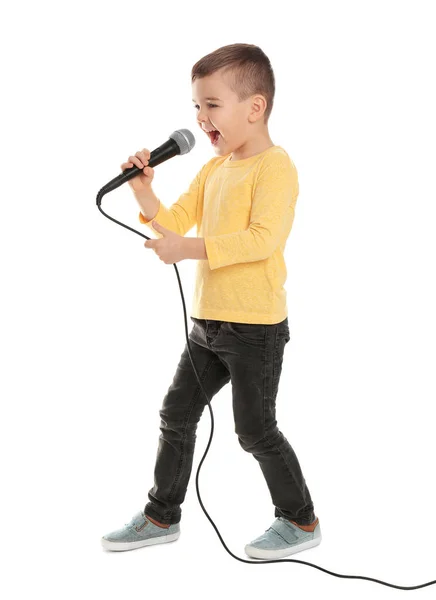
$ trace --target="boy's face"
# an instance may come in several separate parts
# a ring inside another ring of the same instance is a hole
[[[198,122],[203,131],[218,130],[220,134],[216,140],[216,134],[207,134],[213,144],[216,154],[223,156],[242,146],[251,132],[249,128],[255,119],[251,118],[252,110],[252,97],[240,103],[236,94],[229,88],[224,77],[217,71],[211,75],[195,80],[192,86],[192,96]],[[218,100],[209,98],[218,98]]]

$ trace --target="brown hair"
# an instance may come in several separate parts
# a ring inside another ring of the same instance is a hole
[[[263,51],[256,45],[240,43],[237,43],[221,47],[205,56],[195,63],[191,71],[191,84],[195,79],[204,77],[222,69],[223,74],[228,75],[226,79],[231,90],[236,93],[240,102],[255,94],[260,94],[265,97],[267,104],[264,114],[264,123],[267,123],[272,110],[275,91],[275,78],[270,61]]]

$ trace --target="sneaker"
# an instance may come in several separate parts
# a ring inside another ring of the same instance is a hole
[[[322,538],[320,526],[318,518],[313,522],[314,527],[313,531],[307,531],[300,528],[297,524],[282,517],[278,517],[267,531],[263,534],[245,546],[245,551],[247,555],[254,558],[267,559],[279,559],[299,552],[316,546],[320,543]]]
[[[155,525],[141,510],[134,516],[130,522],[120,529],[103,536],[100,540],[104,549],[115,551],[122,551],[135,549],[145,546],[175,541],[180,537],[180,523],[162,526]]]

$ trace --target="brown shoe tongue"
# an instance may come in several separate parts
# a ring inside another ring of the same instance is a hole
[[[307,532],[313,532],[316,527],[318,523],[318,517],[312,524],[308,525],[300,525],[293,521],[289,521],[301,529]]]
[[[164,528],[168,528],[171,526],[168,524],[162,524],[148,516],[147,514],[146,517],[146,518],[154,524],[159,527]]]

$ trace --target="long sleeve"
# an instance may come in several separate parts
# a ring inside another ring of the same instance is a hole
[[[201,176],[204,166],[203,166],[191,183],[187,191],[182,194],[177,201],[168,208],[160,201],[158,212],[154,218],[147,221],[140,211],[139,218],[140,222],[150,227],[159,238],[163,235],[156,231],[152,225],[152,221],[155,220],[166,228],[171,230],[180,235],[184,236],[197,222],[197,208]]]
[[[298,194],[298,176],[295,167],[288,156],[274,156],[274,161],[264,166],[261,170],[255,183],[251,209],[249,226],[246,230],[219,235],[205,236],[205,243],[209,266],[211,270],[238,263],[245,263],[263,260],[271,256],[278,246],[285,241],[293,223],[295,207]]]

